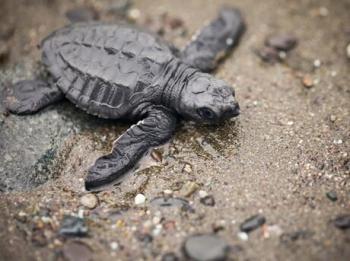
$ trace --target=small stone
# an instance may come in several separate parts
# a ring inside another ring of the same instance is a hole
[[[167,189],[163,191],[164,196],[169,197],[171,197],[173,195],[173,191],[169,189]]]
[[[164,254],[161,259],[161,261],[179,261],[179,259],[174,253],[170,252],[165,254]]]
[[[349,43],[346,48],[346,53],[348,58],[350,59],[350,43]]]
[[[145,203],[146,199],[146,197],[142,194],[137,194],[134,200],[135,205],[141,205]]]
[[[206,191],[202,190],[201,189],[198,193],[200,198],[204,198],[209,195],[208,194]]]
[[[120,245],[116,242],[114,241],[110,243],[110,247],[112,251],[114,251],[118,250],[119,246]]]
[[[275,35],[267,38],[265,42],[266,45],[275,49],[283,51],[289,51],[294,48],[297,44],[297,39],[295,36],[288,34],[278,34],[280,35]]]
[[[329,12],[329,11],[325,6],[324,8],[323,6],[319,8],[319,15],[324,17],[327,16],[328,16]]]
[[[143,233],[138,231],[134,233],[136,234],[135,235],[138,240],[144,244],[148,244],[152,243],[153,239],[152,235],[151,235],[147,233]]]
[[[256,229],[264,224],[265,224],[266,220],[267,219],[263,216],[259,214],[257,215],[255,215],[245,220],[240,226],[240,230],[244,232],[248,233]]]
[[[256,51],[257,55],[261,58],[262,61],[273,64],[280,61],[280,58],[279,53],[276,49],[269,47],[264,47]]]
[[[92,251],[90,247],[84,243],[79,241],[69,241],[64,245],[62,253],[66,261],[86,261],[93,260],[92,257]]]
[[[340,215],[335,218],[333,222],[336,227],[343,230],[350,229],[350,215],[348,214],[343,214],[345,215]]]
[[[153,149],[151,153],[151,156],[154,161],[158,162],[162,162],[162,157],[163,159],[162,153],[161,151],[154,149]]]
[[[94,209],[98,204],[98,199],[96,195],[92,194],[87,194],[83,196],[82,196],[80,200],[80,203],[84,206],[90,209]]]
[[[198,235],[192,236],[186,239],[184,243],[183,250],[185,255],[191,260],[205,261],[214,260],[227,260],[230,247],[224,240],[217,236],[208,234],[204,234],[202,235]]]
[[[214,206],[215,204],[215,200],[213,196],[212,195],[208,195],[208,196],[201,198],[200,201],[203,205],[210,206]]]
[[[334,191],[330,191],[326,193],[327,198],[332,201],[335,202],[333,201],[337,201],[338,197],[337,198],[337,193]]]
[[[129,19],[134,22],[137,21],[140,17],[141,13],[139,9],[134,8],[129,10],[127,15],[128,19]]]
[[[66,12],[66,16],[69,20],[69,21],[73,23],[90,21],[97,20],[98,20],[99,16],[96,10],[90,7],[77,7],[79,8],[72,9]]]
[[[82,237],[87,235],[88,233],[88,229],[86,225],[85,224],[84,219],[78,217],[72,216],[67,216],[69,215],[65,216],[62,222],[61,226],[59,230],[59,234],[66,236],[75,236]]]
[[[305,74],[302,80],[303,85],[307,88],[309,88],[313,87],[314,83],[314,82],[311,76],[307,74],[306,76]]]
[[[335,115],[330,115],[330,120],[331,122],[335,122],[337,118],[336,117]]]
[[[321,65],[321,61],[319,59],[315,59],[317,60],[314,60],[313,65],[315,68],[319,68]]]
[[[176,29],[182,26],[183,26],[184,22],[180,18],[176,18],[176,17],[174,18],[170,18],[168,19],[168,23],[171,29]]]
[[[181,194],[186,197],[190,197],[199,187],[199,185],[197,183],[190,181],[186,183],[185,183],[181,190]]]
[[[248,239],[248,234],[244,232],[239,232],[237,235],[239,239],[243,241],[247,241]]]
[[[183,172],[190,173],[192,173],[192,165],[188,163],[185,163],[184,167],[183,168]]]

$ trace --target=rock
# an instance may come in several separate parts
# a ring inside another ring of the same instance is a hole
[[[98,199],[96,195],[92,194],[86,194],[81,197],[80,202],[83,206],[88,208],[90,209],[94,209],[98,204]]]
[[[350,215],[348,214],[342,214],[344,215],[340,215],[335,218],[333,222],[336,227],[340,229],[345,230],[350,228]]]
[[[199,187],[200,186],[196,183],[191,181],[185,183],[181,190],[181,195],[183,195],[185,197],[190,197]]]
[[[313,236],[314,233],[312,231],[308,230],[298,230],[298,231],[287,233],[285,233],[281,234],[280,238],[281,242],[286,243],[287,243],[299,240],[304,240],[309,238]]]
[[[338,197],[337,198],[337,193],[334,191],[330,191],[326,193],[327,198],[332,201],[335,202],[333,201],[337,201]]]
[[[278,34],[280,35],[276,35],[268,37],[265,42],[266,46],[272,47],[273,48],[277,50],[284,51],[289,51],[294,48],[297,44],[297,39],[295,36],[288,34]]]
[[[314,82],[311,76],[307,74],[306,76],[305,74],[302,80],[302,84],[303,82],[304,87],[309,88],[313,87],[314,83]]]
[[[185,255],[191,260],[203,261],[216,260],[226,260],[228,255],[229,249],[229,245],[222,239],[215,235],[204,234],[202,235],[197,235],[187,238],[183,246],[183,250]]]
[[[179,259],[174,253],[170,252],[165,254],[164,254],[161,259],[161,261],[179,261]]]
[[[259,214],[257,215],[255,215],[245,220],[240,226],[240,230],[244,232],[248,233],[256,229],[264,224],[265,224],[266,220],[267,219],[263,216]]]
[[[177,208],[189,207],[189,204],[187,200],[181,198],[165,197],[156,197],[151,200],[151,205],[153,206],[165,208],[163,207],[179,207]]]
[[[70,22],[74,23],[81,22],[85,22],[89,21],[98,20],[99,16],[96,10],[90,7],[77,7],[66,12],[66,16],[69,20]]]
[[[257,55],[261,58],[262,61],[273,64],[280,61],[281,60],[278,52],[276,49],[269,47],[262,47],[262,48],[256,51]]]
[[[139,9],[133,8],[129,10],[127,14],[127,18],[131,21],[133,22],[137,21],[140,17],[141,13]]]
[[[215,204],[215,200],[213,196],[212,195],[208,195],[208,196],[201,198],[200,201],[203,205],[210,206],[214,206]]]
[[[137,194],[134,200],[135,205],[141,205],[145,203],[146,199],[146,197],[142,194]]]
[[[68,241],[64,246],[62,252],[65,259],[65,260],[70,261],[86,261],[93,260],[92,257],[92,251],[90,247],[84,243],[80,241]]]
[[[203,198],[209,195],[208,194],[206,191],[202,190],[201,189],[198,193],[200,198]]]
[[[65,216],[62,222],[61,226],[59,230],[59,234],[66,236],[75,236],[82,237],[87,235],[88,233],[88,229],[86,225],[85,224],[84,219],[78,217],[72,216],[67,216],[69,215]]]

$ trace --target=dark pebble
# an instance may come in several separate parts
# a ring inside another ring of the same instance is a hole
[[[167,254],[163,255],[161,261],[178,261],[179,259],[174,253],[170,252],[171,253],[165,253]]]
[[[332,201],[335,202],[333,201],[337,201],[338,197],[337,198],[337,193],[334,191],[330,191],[326,193],[327,198]]]
[[[285,243],[292,242],[299,240],[304,240],[309,238],[313,236],[314,233],[312,231],[308,230],[298,230],[298,231],[287,233],[283,233],[280,237],[281,242]]]
[[[79,241],[69,241],[64,245],[63,250],[63,256],[65,260],[70,261],[87,261],[92,260],[92,252],[91,248],[84,243]]]
[[[88,231],[88,229],[86,225],[85,224],[84,219],[78,217],[70,216],[65,216],[62,222],[61,226],[59,230],[59,234],[67,236],[75,236],[82,237],[87,235]]]
[[[210,206],[214,206],[215,204],[215,200],[213,196],[211,195],[207,195],[209,196],[206,196],[200,199],[200,201],[203,205]]]
[[[245,220],[240,226],[240,230],[244,232],[248,233],[256,229],[264,224],[265,224],[266,220],[267,219],[263,216],[259,214],[257,215],[255,215]]]
[[[226,260],[229,252],[230,247],[224,240],[219,237],[215,235],[211,235],[197,235],[187,238],[183,246],[183,250],[185,255],[191,260],[203,261],[216,260]]]
[[[262,61],[273,64],[277,62],[281,61],[278,51],[276,49],[269,47],[262,47],[262,48],[256,51],[257,55],[261,58]]]
[[[350,215],[348,214],[343,214],[345,215],[340,215],[335,218],[333,222],[336,227],[340,229],[345,230],[350,228]]]
[[[79,8],[72,9],[66,12],[66,16],[69,20],[69,21],[73,23],[80,22],[84,22],[89,21],[98,20],[99,16],[95,9],[87,7],[77,7]]]
[[[265,42],[266,45],[275,49],[283,51],[289,51],[294,48],[297,44],[297,39],[295,36],[288,34],[281,34],[279,35],[275,35],[267,38]]]

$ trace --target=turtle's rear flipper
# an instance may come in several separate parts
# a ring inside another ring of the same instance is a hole
[[[7,94],[5,100],[5,105],[10,112],[17,114],[30,114],[34,113],[43,108],[51,104],[60,100],[64,97],[63,93],[53,84],[51,85],[41,80],[23,80],[25,81],[20,81],[15,84],[7,89]]]
[[[245,30],[245,25],[240,11],[234,8],[223,8],[220,12],[218,17],[203,28],[200,31],[193,41],[189,43],[181,53],[181,57],[184,62],[199,69],[204,72],[208,72],[213,70],[217,67],[219,60],[226,56],[231,49],[237,44],[240,37]]]
[[[98,158],[94,164],[89,170],[88,176],[85,181],[85,186],[87,190],[92,190],[118,181],[130,170],[136,165],[141,158],[150,148],[158,146],[166,142],[172,135],[175,129],[176,123],[176,119],[174,115],[166,109],[160,106],[155,106],[147,114],[146,118],[131,127],[120,137],[114,142],[113,148],[110,154]]]

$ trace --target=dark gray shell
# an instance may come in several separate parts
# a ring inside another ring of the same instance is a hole
[[[163,42],[154,35],[130,26],[102,24],[81,24],[67,27],[58,30],[47,37],[42,44],[43,54],[42,58],[49,71],[57,82],[58,87],[64,92],[67,98],[79,107],[92,114],[107,118],[119,118],[124,117],[136,106],[130,104],[130,97],[137,92],[141,92],[154,81],[161,69],[162,65],[172,59],[173,55],[170,46]]]

